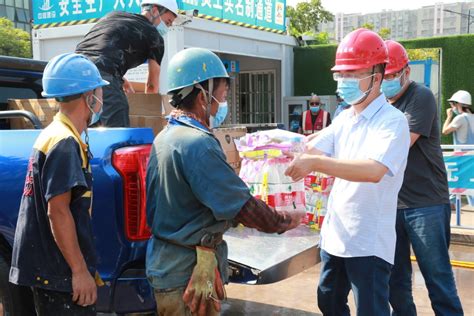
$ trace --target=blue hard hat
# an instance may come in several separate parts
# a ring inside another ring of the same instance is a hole
[[[220,58],[215,54],[209,50],[200,48],[189,48],[181,51],[172,57],[169,63],[167,72],[168,80],[168,93],[205,81],[212,78],[230,78]]]
[[[42,80],[43,88],[42,96],[48,98],[65,97],[83,93],[109,84],[109,82],[103,80],[96,66],[88,59],[83,55],[72,53],[66,53],[53,57],[48,63],[44,71]]]

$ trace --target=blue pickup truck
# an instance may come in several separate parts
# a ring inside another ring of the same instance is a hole
[[[150,128],[100,128],[89,130],[89,141],[94,157],[91,162],[94,183],[92,219],[99,261],[98,270],[106,285],[99,288],[97,307],[98,312],[113,312],[119,314],[154,311],[155,307],[154,296],[144,274],[146,241],[151,235],[146,225],[145,194],[145,171],[154,135]],[[37,117],[26,111],[7,111],[8,99],[41,99],[41,78],[46,62],[0,56],[0,301],[6,316],[34,315],[30,288],[15,286],[8,281],[12,247],[19,207],[25,179],[30,151],[42,127]],[[268,235],[241,226],[230,230],[224,235],[229,247],[230,277],[232,282],[251,284],[266,284],[279,281],[297,273],[319,262],[318,238],[315,232],[302,226],[282,235]],[[24,117],[31,121],[33,129],[11,130],[9,118]],[[254,130],[256,126],[249,126],[250,130]]]

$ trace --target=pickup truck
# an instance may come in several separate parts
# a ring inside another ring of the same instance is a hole
[[[102,312],[113,312],[119,314],[154,311],[155,307],[154,297],[145,275],[145,259],[146,241],[151,235],[146,225],[145,194],[145,170],[154,135],[151,128],[99,128],[89,130],[89,141],[93,158],[91,163],[94,182],[92,219],[99,261],[98,270],[105,283],[98,291],[97,311]],[[30,288],[18,287],[8,282],[11,253],[19,207],[31,149],[42,127],[36,116],[27,111],[7,111],[7,99],[41,98],[41,78],[46,62],[0,56],[0,301],[6,315],[27,315],[34,314]],[[268,235],[241,226],[226,232],[225,238],[229,246],[230,278],[232,282],[251,284],[264,284],[276,282],[295,274],[319,262],[318,241],[317,233],[302,226],[282,235]],[[10,130],[9,118],[24,117],[30,120],[36,129]]]

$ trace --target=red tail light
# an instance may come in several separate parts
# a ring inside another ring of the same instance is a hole
[[[121,176],[123,180],[124,197],[125,233],[127,238],[132,241],[147,240],[151,235],[150,230],[146,223],[146,169],[151,148],[151,145],[142,145],[138,146],[120,148],[113,153],[112,160],[112,164]]]

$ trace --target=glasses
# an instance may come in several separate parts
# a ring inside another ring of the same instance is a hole
[[[336,82],[337,81],[341,79],[345,79],[362,80],[370,77],[374,75],[374,74],[369,72],[363,73],[354,74],[352,73],[341,73],[337,72],[333,74],[333,78]],[[368,76],[362,77],[360,77],[365,75],[369,75]]]
[[[404,71],[405,67],[403,68],[399,71],[395,73],[387,75],[384,75],[384,80],[392,81],[393,80],[399,77],[401,77],[402,74],[400,74]]]

